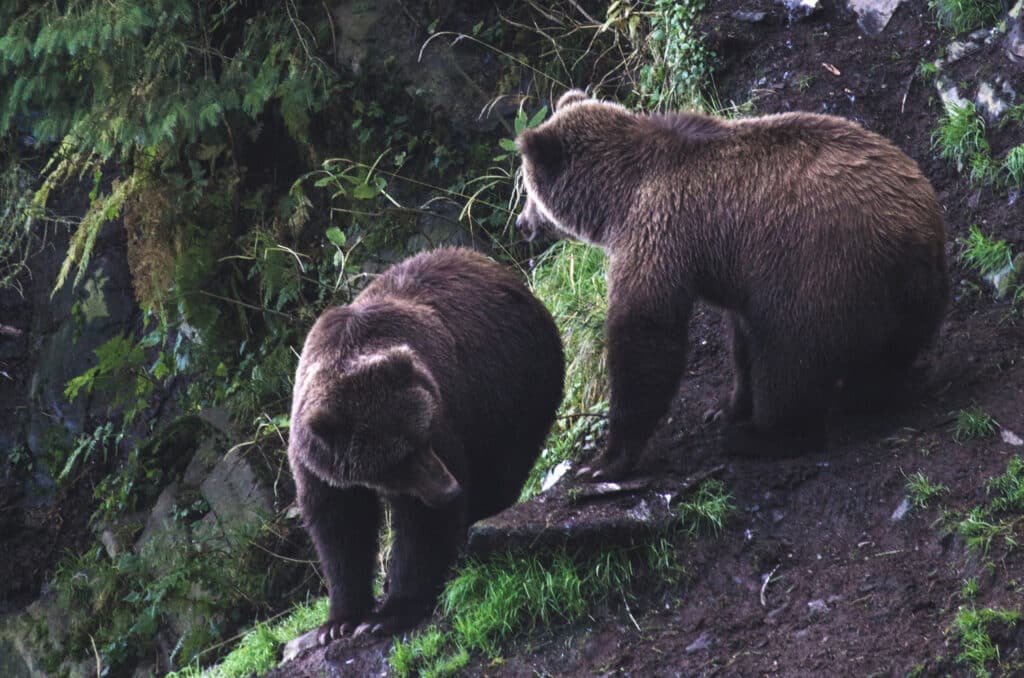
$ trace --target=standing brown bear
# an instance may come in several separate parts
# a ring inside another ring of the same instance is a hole
[[[677,390],[684,369],[688,322],[695,299],[701,298],[725,310],[734,365],[734,391],[710,416],[724,420],[723,442],[726,449],[797,452],[824,446],[826,412],[840,382],[843,400],[855,408],[876,406],[905,379],[918,352],[936,334],[949,294],[944,250],[945,226],[933,190],[915,163],[886,139],[844,119],[804,112],[728,121],[698,114],[642,115],[571,89],[558,100],[553,118],[517,138],[528,197],[517,224],[531,238],[545,220],[564,234],[604,247],[609,255],[609,309],[606,327],[611,396],[609,441],[602,458],[582,472],[609,479],[629,473]]]
[[[430,613],[470,523],[504,509],[516,500],[555,416],[562,395],[564,362],[560,335],[549,313],[513,273],[479,254],[466,249],[443,249],[417,255],[385,271],[349,305],[326,310],[309,332],[300,359],[295,383],[288,454],[305,523],[317,550],[329,586],[330,618],[318,631],[321,644],[349,632],[393,633],[408,628]],[[383,501],[389,504],[394,541],[387,569],[385,596],[375,610],[372,589]]]

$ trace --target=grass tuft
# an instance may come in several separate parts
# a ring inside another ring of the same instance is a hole
[[[962,242],[961,259],[968,266],[982,275],[990,275],[1002,270],[1011,263],[1012,252],[1010,246],[1004,241],[995,239],[982,233],[976,224],[970,224],[968,235]]]
[[[1007,186],[1013,188],[1024,186],[1024,143],[1011,149],[1007,154],[1003,161],[1000,172],[1005,175],[1004,181]]]
[[[962,649],[956,660],[967,665],[970,671],[976,676],[989,676],[990,672],[987,667],[990,663],[999,659],[999,652],[989,635],[989,629],[993,624],[998,623],[1013,627],[1020,621],[1020,612],[1008,610],[997,610],[989,608],[977,609],[973,607],[960,607],[953,623],[953,629],[958,637]]]
[[[948,493],[949,488],[943,484],[933,483],[920,470],[907,477],[906,488],[909,496],[908,497],[912,507],[919,509],[927,508],[928,503],[944,494]]]
[[[963,410],[958,413],[954,431],[954,440],[959,443],[968,440],[987,437],[995,433],[998,429],[998,422],[978,406]]]
[[[941,158],[956,162],[958,171],[962,171],[965,166],[970,164],[973,157],[980,154],[988,156],[991,150],[985,135],[985,122],[977,113],[974,103],[966,102],[961,105],[948,105],[944,114],[939,118],[937,127],[932,136],[933,147],[938,150]]]
[[[1001,0],[930,0],[929,6],[941,25],[956,34],[982,27],[987,27],[995,25],[1001,17],[1003,10]]]
[[[697,489],[692,500],[680,503],[678,515],[679,524],[686,533],[692,535],[711,532],[717,533],[723,528],[725,520],[735,508],[732,502],[732,498],[721,481],[712,479],[705,482]]]

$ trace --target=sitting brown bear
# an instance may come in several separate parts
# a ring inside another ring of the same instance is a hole
[[[319,631],[320,643],[350,632],[393,633],[413,625],[430,612],[471,523],[506,508],[516,500],[553,421],[562,395],[564,364],[560,335],[549,313],[514,274],[481,255],[466,249],[443,249],[418,255],[386,270],[348,306],[329,309],[316,322],[306,338],[295,381],[288,456],[305,522],[318,553],[330,591],[330,617]],[[394,542],[387,568],[386,595],[375,611],[371,587],[378,550],[382,499],[390,506]]]
[[[824,446],[826,411],[840,381],[848,404],[861,407],[879,404],[907,375],[918,352],[935,336],[950,295],[944,251],[946,229],[932,188],[915,163],[884,138],[842,118],[806,113],[790,113],[729,121],[699,114],[642,115],[572,90],[562,96],[551,119],[518,137],[528,198],[517,223],[529,238],[545,220],[564,234],[604,247],[609,257],[609,309],[606,327],[611,394],[609,443],[601,459],[582,472],[610,479],[629,473],[676,392],[684,369],[688,321],[696,298],[725,309],[734,364],[735,388],[713,416],[724,419],[726,448],[798,452]]]

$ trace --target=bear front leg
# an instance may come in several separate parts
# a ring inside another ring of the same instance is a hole
[[[608,364],[610,386],[609,437],[606,450],[596,462],[581,469],[577,475],[597,480],[618,480],[632,471],[662,416],[666,414],[677,391],[685,366],[687,331],[692,301],[677,299],[670,303],[647,305],[626,303],[610,308],[606,327]]]
[[[298,497],[307,529],[315,546],[329,589],[329,618],[318,630],[318,641],[323,644],[352,632],[371,614],[373,602],[372,582],[377,553],[381,510],[378,498],[373,491],[361,487],[337,488],[324,483],[308,472],[303,472],[301,480],[297,483]]]
[[[390,497],[393,543],[387,569],[384,599],[378,609],[356,631],[357,635],[366,632],[389,635],[409,629],[431,614],[449,571],[456,559],[459,547],[465,537],[467,526],[464,519],[466,499],[462,497],[439,509],[430,508],[418,499],[404,495]]]

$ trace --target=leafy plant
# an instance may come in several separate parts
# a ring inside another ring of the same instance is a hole
[[[985,136],[985,124],[983,119],[977,112],[973,102],[965,102],[961,104],[948,104],[945,111],[938,121],[937,127],[932,136],[933,147],[939,151],[940,157],[955,162],[959,171],[969,164],[974,156],[981,154],[988,155],[990,151],[989,144]]]
[[[696,19],[705,6],[703,0],[655,0],[649,3],[651,28],[646,41],[645,65],[640,68],[638,80],[640,104],[646,109],[669,110],[689,107],[702,108],[702,89],[709,77],[711,57],[696,26]]]
[[[911,506],[915,508],[922,509],[926,508],[930,501],[936,499],[949,491],[948,487],[940,483],[932,483],[922,471],[918,471],[907,477],[906,487]]]
[[[954,431],[954,440],[958,442],[990,436],[998,430],[998,423],[978,406],[971,408],[965,409],[958,412]]]

